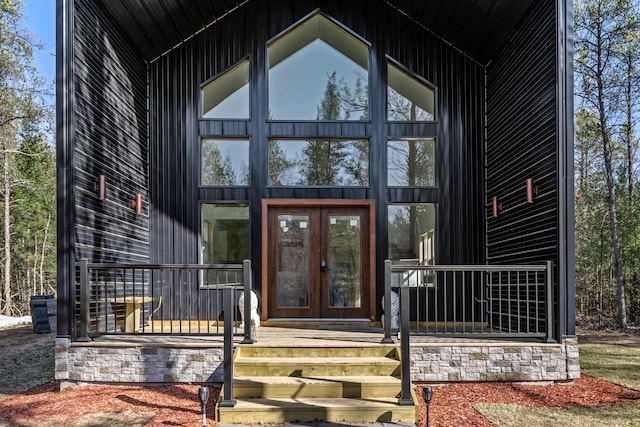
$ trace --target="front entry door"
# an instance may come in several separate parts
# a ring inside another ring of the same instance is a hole
[[[268,222],[268,284],[269,318],[329,318],[334,319],[365,318],[369,316],[369,210],[361,207],[280,207],[269,209]]]

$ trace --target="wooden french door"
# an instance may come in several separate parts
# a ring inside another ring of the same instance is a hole
[[[300,207],[271,207],[268,212],[267,273],[268,291],[268,310],[270,318],[303,318],[334,319],[368,318],[370,314],[370,226],[369,209],[365,207],[332,207],[304,206]]]

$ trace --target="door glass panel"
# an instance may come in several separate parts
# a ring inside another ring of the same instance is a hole
[[[277,255],[277,307],[309,307],[309,215],[277,215]]]
[[[329,215],[329,266],[329,305],[333,308],[346,307],[357,308],[361,306],[361,224],[360,216],[351,216]]]

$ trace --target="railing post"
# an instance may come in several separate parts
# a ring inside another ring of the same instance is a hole
[[[384,320],[383,324],[384,332],[384,337],[381,343],[393,343],[393,339],[391,337],[391,268],[391,261],[387,259],[384,262],[384,308],[383,306],[384,314]]]
[[[241,343],[244,344],[252,344],[256,341],[256,337],[254,336],[255,330],[252,326],[252,298],[252,283],[251,260],[244,260],[243,262],[244,306],[244,311],[243,315],[244,321],[244,337]]]
[[[88,337],[89,314],[89,289],[88,266],[88,262],[86,258],[79,261],[80,275],[80,327],[79,336],[77,337],[77,341],[82,342],[88,342],[92,340]]]
[[[231,288],[224,288],[223,291],[224,330],[224,360],[223,364],[224,372],[223,398],[219,405],[221,407],[235,407],[236,402],[233,398],[233,320],[233,306],[235,290]]]
[[[409,314],[410,310],[409,303],[409,286],[400,286],[400,318],[401,362],[401,395],[399,401],[399,405],[404,406],[413,405],[414,403],[411,396],[411,387],[410,366],[411,362],[410,357],[410,347]]]
[[[546,321],[547,325],[546,340],[548,342],[556,342],[553,337],[554,315],[553,284],[553,261],[547,261],[546,266]]]

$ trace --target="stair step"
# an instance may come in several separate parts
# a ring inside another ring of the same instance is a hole
[[[266,357],[238,357],[234,364],[234,375],[248,377],[265,376],[307,377],[324,376],[396,376],[400,374],[400,361],[384,357],[329,357],[325,358],[315,357],[282,357],[278,358]]]
[[[375,346],[337,347],[264,347],[244,346],[238,348],[238,356],[243,358],[248,357],[345,357],[381,357],[398,358],[396,346],[377,345]]]
[[[398,396],[401,390],[401,384],[400,379],[388,376],[372,376],[331,376],[297,377],[266,376],[258,377],[235,377],[234,382],[234,395],[239,398],[284,398],[288,397],[303,398],[367,398],[390,397]]]
[[[396,398],[356,399],[316,398],[312,399],[300,398],[272,398],[270,399],[238,399],[235,408],[219,408],[219,421],[226,423],[241,423],[245,424],[256,423],[305,422],[315,421],[356,423],[363,422],[416,422],[416,406],[399,406]]]
[[[218,422],[223,423],[240,423],[244,424],[324,421],[337,423],[416,422],[418,405],[399,406],[398,401],[401,389],[400,373],[401,363],[397,346],[329,347],[258,347],[253,345],[236,347],[233,364],[234,368],[233,393],[237,403],[233,408],[218,407]]]

